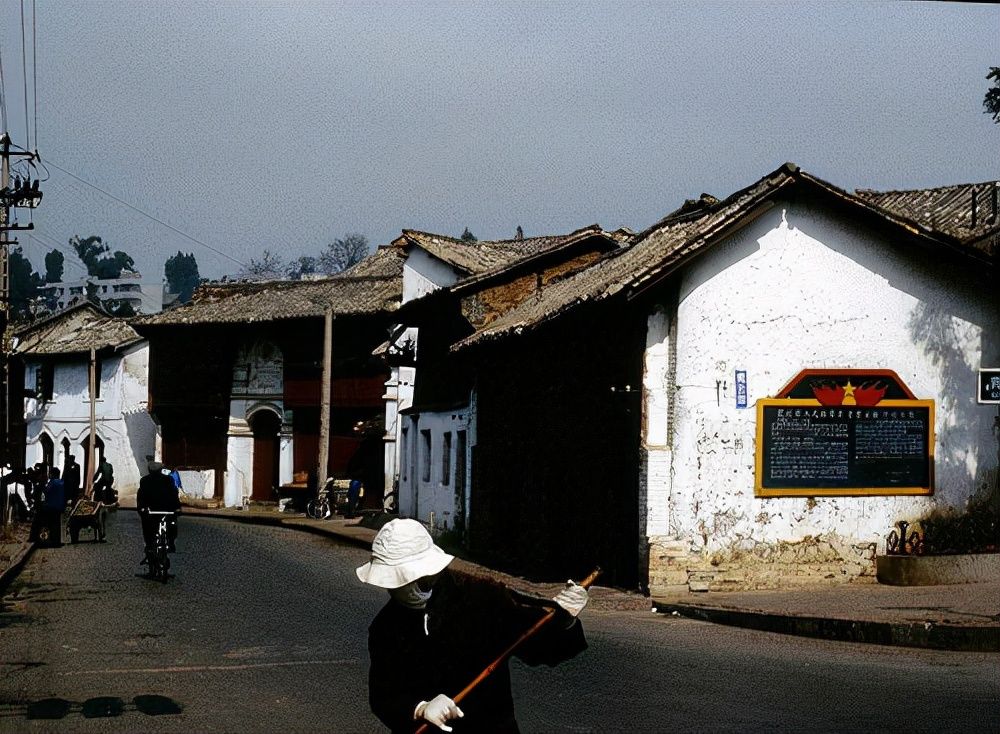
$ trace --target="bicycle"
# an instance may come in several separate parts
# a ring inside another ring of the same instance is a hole
[[[330,494],[333,487],[333,479],[328,479],[323,488],[318,491],[316,497],[308,502],[306,506],[306,516],[313,519],[325,519],[331,517],[332,513],[330,501]]]
[[[175,517],[177,513],[173,511],[161,511],[145,510],[146,514],[153,516],[160,516],[160,521],[158,527],[153,549],[151,552],[147,552],[147,560],[149,567],[149,577],[155,580],[159,580],[164,583],[169,579],[170,560],[168,555],[170,542],[169,540],[168,517]]]

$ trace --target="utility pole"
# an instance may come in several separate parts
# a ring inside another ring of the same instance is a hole
[[[331,393],[332,375],[332,355],[333,317],[332,308],[327,308],[324,319],[323,362],[321,385],[320,431],[319,440],[317,470],[317,489],[321,490],[325,485],[327,478],[329,456]]]
[[[13,397],[10,393],[10,355],[12,348],[9,258],[9,246],[17,244],[17,240],[9,239],[8,232],[33,229],[33,222],[26,225],[10,225],[10,208],[36,208],[42,197],[37,179],[17,177],[13,187],[10,181],[10,161],[12,157],[23,158],[32,163],[38,159],[38,154],[11,150],[11,138],[5,130],[0,136],[0,362],[0,399],[2,403],[3,419],[0,424],[0,462],[14,464],[10,432]],[[19,395],[17,405],[21,404]]]

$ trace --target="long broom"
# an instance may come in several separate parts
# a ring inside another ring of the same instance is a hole
[[[550,610],[509,646],[453,698],[456,705],[471,693],[477,686],[497,669],[508,657],[514,653],[519,646],[534,635],[556,615],[556,609]],[[598,567],[578,585],[588,589],[596,580],[602,572],[602,568]],[[416,729],[415,734],[425,734],[429,731],[431,726],[430,722],[424,722]]]

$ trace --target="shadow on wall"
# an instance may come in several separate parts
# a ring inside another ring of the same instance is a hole
[[[126,427],[131,452],[138,476],[146,475],[147,456],[154,454],[156,425],[149,413],[142,411],[123,416]]]
[[[913,309],[908,324],[914,343],[923,347],[924,352],[940,372],[940,394],[936,397],[938,415],[950,416],[949,420],[939,425],[935,463],[935,495],[946,504],[961,509],[972,496],[985,494],[996,480],[998,457],[987,437],[991,434],[994,408],[976,403],[976,376],[979,365],[969,364],[966,357],[972,347],[978,346],[985,362],[997,347],[986,343],[991,340],[990,329],[958,320],[949,313],[921,302]]]

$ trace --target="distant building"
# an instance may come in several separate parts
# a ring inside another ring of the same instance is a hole
[[[13,358],[23,377],[23,417],[26,467],[38,462],[64,469],[68,455],[73,454],[83,469],[83,476],[93,472],[89,456],[90,432],[89,369],[91,350],[94,354],[96,372],[94,465],[106,456],[114,468],[117,488],[121,497],[135,496],[140,476],[145,472],[145,457],[154,453],[156,428],[147,411],[148,344],[122,319],[111,317],[87,301],[79,305],[37,322],[17,333]]]
[[[38,290],[54,310],[62,310],[78,302],[86,300],[89,285],[93,291],[94,295],[105,309],[114,309],[120,304],[129,304],[135,312],[148,314],[161,312],[163,305],[163,285],[159,282],[143,280],[139,272],[123,271],[120,278],[112,279],[99,279],[94,276],[89,276],[73,281],[65,281],[45,284]]]

